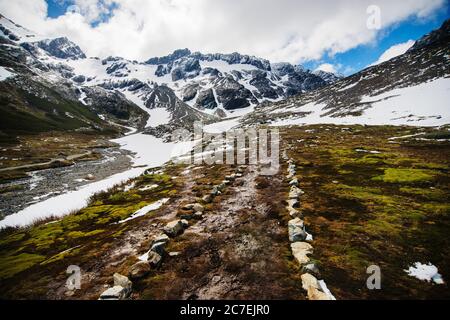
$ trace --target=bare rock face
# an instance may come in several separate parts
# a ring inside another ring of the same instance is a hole
[[[214,109],[217,107],[217,103],[212,89],[208,89],[199,92],[196,102],[196,108]]]

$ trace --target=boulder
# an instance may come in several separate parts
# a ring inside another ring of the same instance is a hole
[[[165,254],[165,249],[166,243],[164,242],[159,242],[152,245],[150,251],[155,252],[161,256],[164,256]]]
[[[320,270],[319,269],[315,263],[310,263],[308,264],[303,266],[302,268],[302,272],[304,273],[308,273],[312,275],[318,279],[322,279],[321,278]]]
[[[87,180],[91,180],[89,181],[95,180],[95,176],[91,174],[88,174],[85,178]]]
[[[161,243],[165,243],[165,244],[169,242],[170,240],[170,239],[166,234],[162,234],[158,236],[152,241],[152,245],[154,244]]]
[[[123,287],[125,290],[126,296],[128,297],[132,290],[132,283],[127,277],[117,273],[116,273],[113,275],[114,287],[119,286]]]
[[[127,296],[127,290],[121,286],[115,286],[113,287],[108,289],[101,294],[99,300],[122,300],[126,298]]]
[[[291,247],[292,253],[294,257],[300,265],[304,265],[309,263],[311,259],[307,256],[313,253],[313,248],[309,243],[303,242],[295,242],[291,244]]]
[[[312,275],[308,273],[306,273],[301,276],[302,282],[302,286],[305,291],[307,291],[307,295],[309,300],[333,300],[330,296],[321,290],[321,287],[318,280]]]
[[[288,209],[289,215],[293,218],[302,218],[303,216],[303,214],[301,212],[294,208],[290,207],[286,208]]]
[[[293,179],[289,182],[290,187],[291,186],[298,186],[299,184],[299,182],[297,178],[295,178]]]
[[[299,228],[303,229],[304,227],[304,221],[299,218],[297,218],[290,220],[288,223],[288,228],[290,229]]]
[[[193,210],[196,212],[202,212],[204,211],[204,207],[201,204],[197,203],[195,205],[194,203]]]
[[[144,278],[151,270],[149,262],[141,261],[135,264],[130,268],[129,277],[134,280]],[[149,254],[149,258],[152,253],[151,251]]]
[[[289,239],[291,242],[304,241],[306,240],[307,236],[307,234],[304,229],[304,222],[300,218],[296,218],[294,219],[289,221],[288,226]]]
[[[206,195],[202,198],[202,200],[205,204],[206,203],[211,203],[213,199],[213,196],[210,194]]]
[[[288,206],[291,208],[298,208],[300,207],[300,203],[298,199],[292,199],[288,200]]]
[[[181,208],[184,210],[192,210],[194,209],[194,205],[196,204],[189,204],[185,205]]]
[[[229,175],[225,176],[225,180],[232,181],[234,181],[236,177],[236,174],[231,174],[233,175]]]
[[[197,212],[195,213],[194,214],[194,218],[197,219],[202,219],[203,217],[203,212]]]
[[[183,219],[184,220],[181,220],[182,227],[184,228],[188,228],[189,226],[189,222],[187,220]]]
[[[295,186],[292,186],[289,193],[289,199],[297,199],[302,195],[305,193],[302,190]]]
[[[173,237],[174,237],[182,233],[184,229],[183,225],[181,221],[182,220],[177,220],[167,223],[163,230],[168,236]]]
[[[220,194],[220,191],[218,186],[214,186],[212,189],[211,194],[212,196],[216,196]]]
[[[159,267],[162,262],[162,255],[161,255],[154,251],[150,251],[148,257],[148,263],[151,267],[155,268]]]
[[[169,252],[169,256],[171,257],[175,257],[181,255],[181,252]]]

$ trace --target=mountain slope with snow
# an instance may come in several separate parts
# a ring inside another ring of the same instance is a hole
[[[370,67],[356,74],[338,81],[326,87],[278,102],[262,105],[242,119],[243,125],[252,125],[256,123],[261,123],[273,125],[294,125],[324,123],[382,125],[386,124],[399,125],[434,126],[450,123],[450,80],[449,55],[448,50],[450,42],[450,19],[443,24],[441,28],[422,38],[406,53],[381,64]]]
[[[142,128],[147,127],[164,131],[180,126],[187,126],[198,120],[209,122],[251,110],[261,102],[278,101],[299,93],[303,93],[326,85],[337,80],[335,76],[328,74],[316,74],[297,66],[286,63],[272,64],[266,60],[237,53],[227,54],[204,54],[183,49],[163,57],[151,58],[144,62],[132,61],[117,57],[98,58],[86,56],[78,46],[65,37],[48,39],[22,27],[0,15],[0,64],[4,67],[6,72],[17,74],[16,81],[5,78],[8,85],[17,86],[22,79],[33,80],[36,85],[41,84],[59,92],[64,83],[65,98],[83,106],[101,116],[110,116],[112,121],[122,121],[121,124]]]

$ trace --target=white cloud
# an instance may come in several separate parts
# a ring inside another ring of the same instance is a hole
[[[323,56],[344,52],[359,45],[371,43],[376,40],[379,30],[369,30],[366,25],[367,16],[366,9],[374,0],[318,0],[314,1],[284,0],[229,0],[67,0],[79,6],[80,13],[68,13],[55,19],[46,18],[47,6],[44,0],[0,0],[0,12],[9,18],[39,33],[51,36],[59,36],[64,35],[76,42],[89,56],[101,56],[116,55],[132,59],[143,60],[153,56],[163,55],[179,48],[187,48],[204,52],[238,52],[260,56],[276,61],[301,62],[306,60],[319,59]],[[378,0],[377,4],[381,9],[383,28],[388,27],[410,17],[423,18],[431,14],[445,4],[445,0],[406,0],[400,1]],[[97,21],[105,14],[113,3],[117,5],[107,21],[98,23],[93,27],[91,23]]]
[[[337,71],[336,67],[332,64],[328,63],[325,63],[318,66],[315,71],[323,71],[336,74],[337,72]]]
[[[393,58],[403,54],[414,45],[415,41],[413,40],[409,40],[406,42],[395,45],[392,46],[383,53],[376,62],[371,65],[371,66],[379,64],[387,61]]]

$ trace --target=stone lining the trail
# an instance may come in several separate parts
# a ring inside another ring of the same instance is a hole
[[[127,299],[130,295],[132,291],[132,282],[126,277],[120,274],[116,273],[113,276],[114,283],[113,287],[109,288],[103,292],[100,296],[99,300],[122,300]]]
[[[336,300],[326,286],[325,282],[321,278],[320,272],[316,264],[312,263],[310,257],[313,253],[313,246],[307,242],[312,242],[312,235],[307,233],[304,221],[300,218],[304,217],[299,210],[301,204],[299,199],[305,192],[299,188],[299,181],[297,177],[296,166],[293,160],[288,158],[286,151],[283,151],[283,159],[287,160],[288,166],[286,178],[289,182],[290,189],[288,197],[288,210],[289,214],[293,219],[288,222],[288,233],[291,244],[291,250],[295,259],[302,268],[302,274],[301,276],[303,289],[307,292],[307,296],[309,300]]]
[[[162,234],[158,236],[152,241],[150,250],[139,258],[140,261],[136,263],[130,268],[129,277],[133,280],[138,280],[144,277],[150,273],[152,268],[158,268],[161,264],[165,256],[173,257],[178,256],[181,252],[173,252],[167,253],[165,248],[171,238],[174,238],[183,233],[185,229],[189,228],[189,221],[183,218],[166,223],[162,230]],[[132,290],[132,282],[126,277],[116,273],[114,276],[114,286],[104,291],[100,296],[99,300],[124,300],[130,297]],[[210,194],[203,196],[202,203],[209,203],[213,201],[214,197],[220,195],[225,188],[231,184],[238,178],[242,177],[246,166],[240,166],[234,174],[225,177],[221,184],[212,187]],[[182,208],[184,210],[194,212],[193,216],[185,216],[190,218],[194,217],[198,218],[202,218],[205,207],[200,203],[185,204]]]

